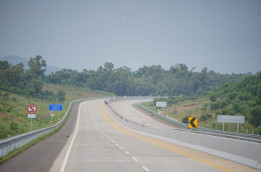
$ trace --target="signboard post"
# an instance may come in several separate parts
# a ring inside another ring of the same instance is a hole
[[[156,107],[160,107],[164,108],[167,107],[167,102],[156,102]]]
[[[63,109],[63,105],[61,104],[49,104],[49,111],[59,111],[59,121],[60,119],[60,111],[64,110]]]
[[[37,110],[37,108],[34,104],[30,104],[27,108],[27,110],[29,114],[28,113],[28,118],[30,118],[31,120],[30,127],[30,131],[32,131],[32,119],[34,118],[36,118],[36,114],[35,114]]]
[[[217,122],[222,122],[223,124],[222,130],[224,131],[224,125],[225,121],[227,123],[237,123],[237,132],[238,134],[239,124],[241,123],[245,123],[245,116],[238,116],[222,115],[218,115],[217,118]]]
[[[167,102],[156,102],[156,108],[163,108],[163,115],[164,113],[164,108],[168,107],[167,106]]]

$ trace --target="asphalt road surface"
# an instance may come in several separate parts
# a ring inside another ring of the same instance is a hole
[[[145,136],[126,129],[113,119],[111,114],[107,109],[102,100],[94,100],[81,103],[78,110],[78,115],[74,114],[77,112],[76,106],[74,106],[73,115],[69,117],[77,121],[68,122],[63,128],[70,126],[71,130],[75,123],[74,131],[62,133],[62,130],[50,138],[33,146],[0,166],[0,171],[34,171],[39,172],[43,171],[62,172],[71,172],[84,171],[97,172],[101,171],[108,172],[128,172],[139,171],[143,172],[154,171],[194,171],[206,172],[227,171],[258,171],[240,164],[197,151],[180,146],[164,141]],[[136,101],[121,101],[114,104],[115,109],[122,114],[129,116],[134,120],[139,121],[145,118],[148,125],[155,127],[166,128],[171,127],[150,119],[139,111],[138,113],[131,104]],[[63,140],[60,147],[51,145],[60,141]],[[145,130],[140,126],[139,131]],[[62,135],[57,138],[56,135]],[[28,160],[25,159],[31,156]],[[44,144],[51,144],[47,146]]]
[[[112,117],[101,100],[95,100],[82,103],[79,108],[79,113],[74,132],[70,140],[54,163],[52,167],[51,171],[93,171],[97,172],[102,171],[111,172],[124,171],[128,172],[139,171],[169,171],[198,171],[202,172],[229,171],[256,171],[254,169],[201,152],[193,150],[160,140],[141,135],[127,130],[116,122]],[[131,101],[123,101],[121,105],[118,104],[113,106],[117,107],[117,111],[123,113],[137,113],[130,104],[135,102]],[[157,126],[157,121],[151,121],[147,119],[149,123]],[[140,119],[140,115],[135,115],[138,120],[146,117],[144,115]],[[140,131],[142,131],[143,127],[140,127]],[[123,104],[127,104],[128,108]],[[158,124],[162,127],[162,124]]]

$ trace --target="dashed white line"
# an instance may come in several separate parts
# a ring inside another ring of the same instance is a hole
[[[136,162],[138,162],[138,160],[134,157],[131,158]]]
[[[98,128],[95,123],[93,119],[93,115],[92,117],[92,120],[94,124],[96,129],[104,136],[116,146],[123,151],[134,160],[137,164],[141,166],[144,171],[149,172],[149,169],[144,166],[141,165],[143,164],[140,164],[136,158],[131,156],[130,153],[123,149],[123,147],[119,146],[116,142],[106,135],[99,129]]]
[[[148,169],[144,166],[141,167],[147,172],[149,172],[149,169]]]

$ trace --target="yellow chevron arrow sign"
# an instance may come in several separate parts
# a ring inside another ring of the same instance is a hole
[[[197,128],[198,126],[198,118],[196,117],[189,117],[188,122],[188,128]]]

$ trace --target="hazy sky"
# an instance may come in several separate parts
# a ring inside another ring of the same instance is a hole
[[[198,72],[204,67],[222,73],[243,73],[250,72],[255,73],[261,70],[261,0],[140,0],[54,0],[0,0],[0,56],[16,55],[27,58],[41,55],[46,60],[48,65],[80,70],[85,69],[95,69],[107,62],[112,62],[116,68],[126,65],[134,71],[145,65],[161,65],[166,69],[177,63],[185,63],[189,68],[196,67]]]

